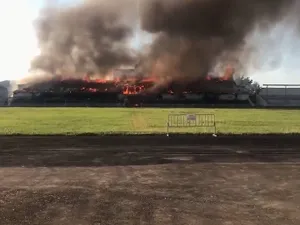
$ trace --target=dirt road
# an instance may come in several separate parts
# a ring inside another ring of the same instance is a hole
[[[202,137],[153,137],[119,137],[0,137],[0,224],[7,225],[39,224],[60,225],[140,224],[237,224],[279,224],[300,224],[300,137],[295,137]]]

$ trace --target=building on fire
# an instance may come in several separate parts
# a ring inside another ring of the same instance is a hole
[[[232,78],[223,79],[214,77],[208,77],[190,82],[173,81],[163,85],[157,85],[155,79],[146,78],[140,79],[133,79],[134,76],[130,76],[126,79],[120,80],[82,79],[71,79],[61,80],[57,79],[36,84],[19,86],[18,90],[14,91],[13,96],[12,104],[19,105],[17,104],[56,105],[92,105],[98,106],[110,104],[114,105],[118,104],[125,105],[184,104],[201,104],[236,103],[247,102],[250,94],[242,87],[237,86]]]

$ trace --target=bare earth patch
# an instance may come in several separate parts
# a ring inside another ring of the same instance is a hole
[[[150,136],[140,137],[115,136],[111,137],[46,137],[0,137],[0,225],[141,225],[179,225],[183,224],[228,225],[300,225],[300,137],[282,137],[278,135],[273,137],[221,137],[215,138],[207,136],[181,137]]]
[[[83,167],[22,168],[10,167],[0,169],[0,224],[11,225],[32,225],[36,224],[51,225],[70,224],[74,225],[131,224],[231,224],[237,225],[244,224],[250,225],[255,224],[274,224],[283,225],[300,224],[300,166],[296,164],[262,163],[245,163],[241,164],[219,163],[178,163],[174,164],[141,166]]]

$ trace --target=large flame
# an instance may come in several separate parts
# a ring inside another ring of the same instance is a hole
[[[223,75],[218,77],[210,75],[207,75],[205,79],[195,81],[195,82],[183,84],[180,80],[175,81],[173,80],[166,82],[160,80],[158,76],[152,75],[147,77],[134,75],[126,76],[117,76],[112,73],[106,76],[86,75],[81,78],[75,78],[71,76],[55,76],[54,80],[49,78],[36,84],[27,86],[27,88],[22,90],[33,92],[40,91],[40,86],[45,86],[47,83],[57,87],[66,87],[66,90],[70,91],[95,93],[98,92],[119,92],[125,95],[135,95],[152,92],[164,92],[170,94],[174,94],[175,92],[186,93],[201,89],[205,89],[211,87],[215,90],[218,90],[218,85],[222,84],[226,81],[233,80],[234,68],[228,65]]]

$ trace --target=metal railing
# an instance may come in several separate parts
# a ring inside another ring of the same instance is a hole
[[[170,114],[168,115],[167,128],[167,136],[169,136],[170,127],[171,128],[213,128],[214,133],[212,134],[216,135],[217,129],[216,127],[215,116],[214,114]]]

